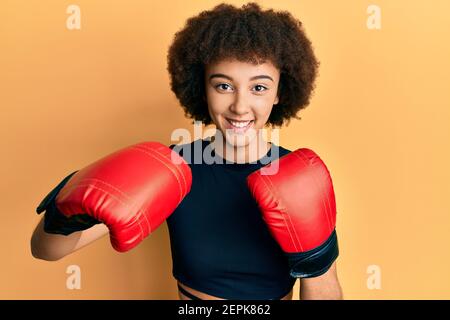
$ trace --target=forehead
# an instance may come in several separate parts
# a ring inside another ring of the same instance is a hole
[[[263,64],[253,64],[249,62],[245,62],[234,59],[228,59],[226,60],[222,60],[215,63],[208,64],[205,69],[207,75],[214,73],[221,73],[229,75],[235,78],[244,77],[244,78],[256,75],[257,74],[266,74],[274,76],[272,77],[277,77],[279,73],[278,69],[275,66],[270,60],[266,60]]]

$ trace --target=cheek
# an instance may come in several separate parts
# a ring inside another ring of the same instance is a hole
[[[214,119],[218,113],[220,113],[219,109],[218,111],[217,103],[215,103],[214,99],[211,99],[210,96],[207,100],[207,105],[208,111],[211,117],[212,118]]]
[[[226,108],[226,103],[225,99],[214,92],[207,92],[207,102],[208,108],[210,113],[217,114],[219,114],[223,112]]]
[[[255,108],[254,112],[259,122],[263,122],[265,123],[269,117],[273,108],[274,107],[270,104],[267,104],[266,102],[266,104],[259,107],[260,108]]]

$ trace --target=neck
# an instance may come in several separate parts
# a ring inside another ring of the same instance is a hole
[[[271,147],[271,143],[266,141],[260,132],[263,130],[259,130],[258,134],[253,138],[251,142],[245,145],[239,146],[234,146],[227,142],[224,136],[216,131],[216,134],[212,138],[211,145],[214,150],[216,154],[228,162],[239,163],[246,163],[255,162],[265,156]]]

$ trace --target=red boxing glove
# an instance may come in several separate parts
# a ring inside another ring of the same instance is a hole
[[[54,206],[59,213],[68,218],[79,217],[78,221],[86,221],[86,214],[94,221],[102,222],[109,228],[111,244],[118,252],[125,252],[135,247],[160,225],[175,209],[185,196],[189,193],[192,182],[191,170],[187,163],[175,152],[168,147],[156,142],[145,142],[125,148],[101,159],[68,177],[60,189],[54,197]],[[39,207],[37,211],[49,210],[50,199],[44,199],[44,203]]]
[[[262,216],[273,236],[287,255],[291,269],[291,276],[301,278],[317,277],[327,271],[339,254],[335,229],[336,219],[336,210],[335,197],[331,177],[325,165],[316,153],[306,148],[302,148],[286,155],[278,160],[278,173],[271,175],[264,175],[260,169],[247,177],[247,183],[262,212]]]

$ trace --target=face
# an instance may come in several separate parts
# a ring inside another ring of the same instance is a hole
[[[263,129],[268,120],[274,104],[278,103],[277,91],[280,74],[278,69],[269,61],[259,65],[233,60],[224,60],[207,66],[205,72],[206,96],[210,117],[228,144],[234,147],[244,147],[256,142],[259,130]]]

